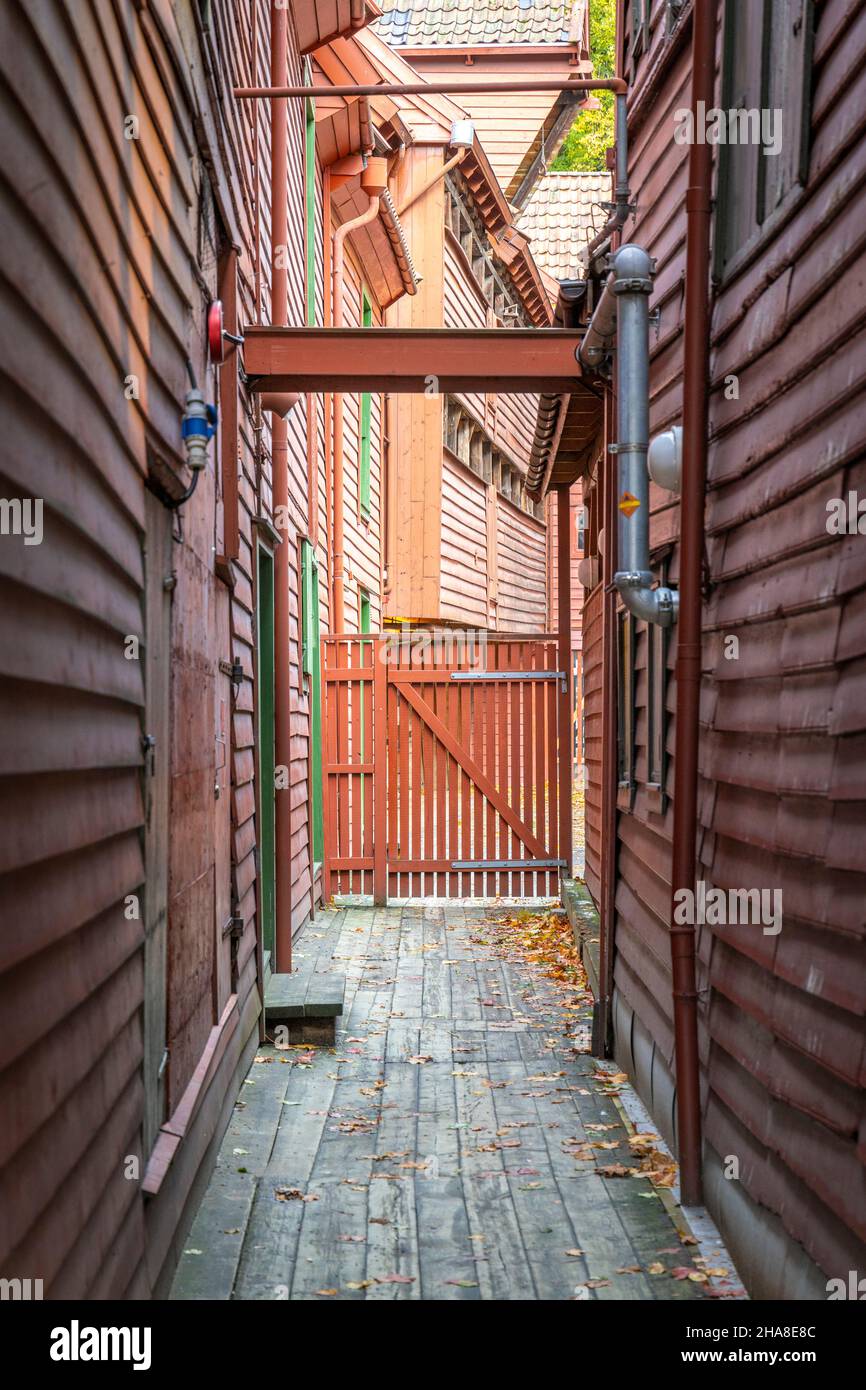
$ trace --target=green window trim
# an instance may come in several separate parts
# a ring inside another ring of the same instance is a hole
[[[365,518],[370,516],[371,508],[371,492],[372,398],[370,392],[363,392],[360,399],[360,449],[359,472],[359,497],[360,511]],[[372,327],[372,305],[365,288],[362,292],[362,327]]]
[[[302,665],[303,673],[309,680],[310,716],[310,764],[312,841],[314,862],[322,862],[324,841],[323,826],[322,721],[320,646],[319,576],[314,546],[306,537],[301,544],[302,617],[303,629]]]
[[[315,110],[313,100],[307,97],[305,104],[305,250],[306,276],[306,304],[307,322],[310,327],[315,323],[315,298],[316,278],[315,255],[316,220],[316,155],[315,132]]]

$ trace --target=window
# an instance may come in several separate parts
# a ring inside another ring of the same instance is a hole
[[[305,130],[305,241],[306,263],[306,308],[308,325],[315,324],[315,286],[316,282],[315,265],[316,225],[316,153],[315,130],[315,108],[312,100],[307,98],[305,104],[306,121]]]
[[[647,665],[648,669],[647,742],[647,764],[646,781],[652,809],[663,812],[665,807],[666,760],[666,709],[668,630],[657,624],[648,624],[647,639],[648,644]],[[661,584],[666,582],[662,577]]]
[[[365,520],[369,518],[371,507],[371,441],[372,419],[372,398],[370,392],[363,392],[360,401],[360,451],[359,474],[359,503],[362,516]],[[372,327],[372,308],[366,289],[362,293],[362,327]]]
[[[582,554],[585,552],[586,534],[587,510],[585,506],[580,506],[576,512],[577,535],[576,542],[576,548],[578,553]]]
[[[634,64],[642,51],[648,47],[649,33],[649,15],[651,0],[631,0],[631,55]]]
[[[813,0],[755,0],[754,5],[743,6],[729,0],[726,4],[721,97],[722,127],[719,142],[719,168],[715,247],[715,274],[721,280],[744,251],[757,243],[793,190],[804,183],[808,174]]]
[[[303,642],[303,674],[309,681],[310,740],[309,745],[311,796],[311,816],[314,862],[321,862],[323,855],[322,713],[321,698],[319,591],[318,565],[312,542],[305,538],[301,545],[301,563]]]
[[[370,595],[365,590],[361,589],[359,595],[359,630],[362,634],[371,632],[371,604]]]
[[[618,770],[618,783],[619,787],[618,806],[627,808],[631,806],[632,793],[634,785],[634,723],[635,665],[635,633],[633,616],[627,609],[618,611],[617,655]]]

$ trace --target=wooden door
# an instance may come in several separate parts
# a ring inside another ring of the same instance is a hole
[[[222,583],[217,582],[215,612],[217,629],[215,651],[226,654],[219,660],[215,674],[214,717],[214,914],[215,941],[214,1021],[218,1020],[232,991],[232,938],[233,912],[232,908],[231,815],[231,735],[232,699],[230,645],[230,594]]]
[[[149,1156],[164,1118],[165,1095],[164,1078],[166,1050],[166,963],[170,765],[170,709],[172,553],[172,513],[149,491],[146,495],[144,654],[145,700],[143,727],[144,766],[143,787],[145,814],[144,854],[146,879],[142,912],[144,932],[144,1080],[145,1102],[143,1149],[145,1159]]]

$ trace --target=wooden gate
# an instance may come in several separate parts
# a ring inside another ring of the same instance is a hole
[[[556,636],[523,637],[451,632],[424,637],[396,634],[323,638],[324,886],[326,900],[335,894],[372,894],[374,898],[534,896],[555,895],[563,862],[559,849],[571,841],[560,834],[560,737],[566,744],[572,736],[566,677],[559,671]]]

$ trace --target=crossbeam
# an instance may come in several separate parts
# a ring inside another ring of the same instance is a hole
[[[583,374],[576,355],[580,337],[572,329],[448,329],[248,327],[245,332],[244,365],[250,389],[260,392],[321,391],[420,393],[466,392],[555,393],[572,392]]]

